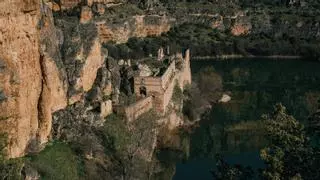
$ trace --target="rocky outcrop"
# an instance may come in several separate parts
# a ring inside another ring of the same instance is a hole
[[[231,34],[235,36],[244,35],[245,35],[249,34],[252,28],[252,26],[249,18],[247,17],[242,17],[244,16],[235,18],[235,21],[231,27]]]
[[[83,24],[87,23],[91,20],[93,15],[92,16],[92,12],[91,8],[87,7],[88,6],[83,6],[81,10],[80,21],[80,23],[84,23]]]
[[[103,5],[116,4],[121,3],[125,1],[126,0],[83,0],[85,1],[77,0],[60,0],[61,9],[64,10],[71,9],[77,6],[82,3],[91,7],[94,3],[105,4]]]
[[[39,21],[40,35],[40,53],[41,55],[39,61],[40,61],[42,76],[42,90],[38,104],[38,108],[39,112],[38,119],[41,124],[38,130],[38,141],[41,145],[46,142],[50,139],[51,134],[52,118],[52,113],[58,110],[65,108],[67,105],[67,97],[68,85],[65,68],[63,68],[63,64],[60,52],[60,48],[63,43],[63,35],[61,31],[54,26],[54,22],[50,7],[45,4],[40,5],[42,11],[41,13],[41,17]]]
[[[107,42],[112,41],[118,43],[123,43],[127,42],[130,37],[136,37],[157,36],[163,33],[169,31],[172,23],[168,16],[149,15],[145,15],[137,16],[139,15],[128,18],[130,19],[124,19],[119,22],[108,22],[104,20],[96,22],[98,29],[99,36],[102,42]]]
[[[96,76],[98,69],[102,66],[105,59],[105,56],[107,56],[107,53],[105,52],[104,56],[101,51],[101,44],[100,44],[98,39],[95,39],[90,51],[86,59],[80,73],[79,79],[77,79],[76,90],[80,90],[81,88],[85,91],[87,91],[91,89],[94,82],[96,78]]]
[[[63,10],[72,8],[78,5],[81,1],[82,0],[60,0],[61,9]]]

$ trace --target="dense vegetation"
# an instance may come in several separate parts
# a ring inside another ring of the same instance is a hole
[[[115,58],[140,58],[148,56],[151,54],[156,55],[158,47],[163,47],[170,46],[172,52],[176,52],[182,49],[190,48],[193,56],[218,56],[234,54],[246,56],[267,56],[272,55],[295,56],[302,56],[316,59],[320,57],[319,48],[319,28],[318,26],[320,14],[319,8],[320,4],[318,1],[307,1],[309,2],[283,0],[275,1],[258,0],[260,1],[242,0],[238,2],[230,1],[211,1],[207,0],[197,1],[190,0],[186,1],[170,1],[162,0],[159,6],[155,5],[156,9],[164,6],[171,16],[176,17],[180,21],[168,32],[159,37],[135,38],[131,38],[128,43],[115,46],[111,44],[106,45],[110,50],[110,55]],[[250,29],[248,34],[238,36],[234,36],[230,31],[236,24],[243,26],[250,24]],[[218,22],[219,18],[215,19],[217,14],[225,17],[217,28],[212,28],[213,22]],[[239,17],[235,19],[230,18],[241,11],[246,13],[244,17]],[[137,1],[136,4],[149,3],[154,1]]]
[[[217,170],[213,172],[213,176],[217,179],[253,179],[257,177],[261,179],[319,179],[320,175],[319,166],[320,152],[319,148],[316,144],[312,144],[309,137],[313,137],[314,133],[306,130],[295,118],[287,114],[284,106],[277,104],[272,114],[264,115],[263,118],[266,123],[266,137],[269,143],[269,145],[261,150],[260,155],[266,166],[265,168],[261,169],[260,173],[256,174],[250,167],[244,167],[240,165],[230,165],[223,160],[223,158],[218,158]]]
[[[40,175],[42,179],[49,179],[64,180],[66,179],[75,180],[79,179],[79,173],[81,168],[81,163],[78,159],[75,153],[68,144],[57,142],[52,145],[48,145],[42,152],[35,156],[31,156],[30,160],[31,166],[37,170]]]
[[[307,39],[302,39],[293,34],[291,35],[284,34],[280,37],[275,37],[275,34],[266,34],[263,32],[256,34],[250,34],[246,36],[242,36],[236,37],[227,32],[223,32],[216,30],[204,25],[194,24],[183,24],[172,29],[167,33],[159,37],[135,38],[129,39],[128,43],[115,46],[110,44],[105,45],[109,50],[111,56],[117,59],[124,58],[131,58],[136,59],[146,57],[152,54],[154,57],[160,47],[170,47],[171,53],[180,51],[184,49],[190,48],[192,56],[220,56],[232,54],[237,54],[245,56],[249,56],[253,55],[257,56],[280,55],[286,55],[290,56],[293,55],[309,57],[313,59],[319,58],[320,53],[316,50],[320,48],[317,40]]]

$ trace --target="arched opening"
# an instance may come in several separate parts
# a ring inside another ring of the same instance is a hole
[[[140,92],[140,96],[145,97],[147,96],[147,90],[145,86],[141,86],[139,89]]]

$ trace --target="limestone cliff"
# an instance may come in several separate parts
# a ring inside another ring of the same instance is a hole
[[[159,36],[161,33],[169,31],[171,24],[169,17],[164,16],[152,15],[138,15],[132,17],[128,19],[125,19],[119,23],[109,22],[103,21],[97,22],[99,33],[100,38],[102,42],[106,42],[111,41],[118,43],[123,43],[127,42],[130,37],[138,37],[155,36]]]
[[[0,86],[2,98],[0,104],[1,132],[8,134],[8,143],[7,152],[10,157],[19,157],[31,151],[39,151],[43,146],[51,137],[52,114],[57,111],[66,108],[68,104],[72,104],[78,101],[83,101],[86,92],[90,90],[95,83],[97,71],[103,66],[107,52],[102,50],[101,45],[97,36],[87,36],[88,33],[93,33],[87,25],[81,26],[78,21],[75,26],[70,26],[76,30],[72,37],[66,32],[66,28],[62,28],[54,25],[54,20],[49,5],[35,0],[24,1],[15,0],[8,2],[1,1],[0,20],[0,42],[1,46],[0,55],[1,68],[0,75]],[[105,90],[106,82],[100,86]],[[72,47],[73,44],[76,44],[76,48]],[[65,51],[60,50],[65,47]]]
[[[8,142],[9,140],[8,154],[12,157],[17,157],[23,155],[31,141],[36,139],[38,135],[38,130],[42,123],[38,118],[38,104],[40,96],[42,92],[42,74],[40,62],[40,47],[39,43],[40,39],[38,25],[40,17],[40,5],[38,1],[34,0],[23,1],[21,0],[15,0],[11,1],[0,1],[0,49],[0,60],[2,65],[0,73],[0,88],[6,98],[0,102],[0,112],[1,122],[0,120],[1,131],[8,133]]]

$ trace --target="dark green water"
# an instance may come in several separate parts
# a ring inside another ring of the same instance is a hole
[[[215,166],[215,153],[221,153],[229,163],[248,165],[259,168],[264,166],[259,157],[259,150],[266,145],[263,134],[263,125],[255,124],[260,118],[262,114],[270,112],[274,104],[280,102],[287,107],[287,111],[297,119],[303,122],[312,113],[316,110],[319,105],[317,101],[320,97],[320,63],[316,62],[301,60],[290,60],[286,59],[282,60],[262,59],[235,59],[219,61],[215,60],[205,61],[192,61],[191,66],[193,77],[196,77],[198,72],[203,68],[211,66],[222,76],[224,83],[224,91],[229,93],[233,99],[229,103],[216,105],[212,110],[203,117],[199,127],[191,135],[190,139],[189,156],[183,160],[176,160],[176,170],[173,180],[212,179],[210,172]],[[245,123],[247,122],[253,122],[254,126],[246,126],[242,129],[230,129],[233,125],[240,128],[239,123]]]

